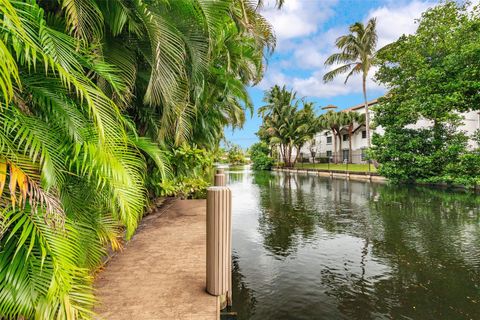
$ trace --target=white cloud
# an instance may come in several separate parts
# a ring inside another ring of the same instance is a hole
[[[307,69],[323,67],[325,61],[330,54],[334,52],[334,43],[337,38],[344,33],[343,28],[332,28],[325,32],[308,39],[306,39],[298,44],[293,51],[293,56],[297,67],[303,69]]]
[[[404,34],[411,34],[416,31],[417,27],[415,20],[421,17],[421,13],[423,12],[433,5],[433,2],[413,1],[408,4],[403,6],[384,6],[370,11],[367,18],[377,17],[377,27],[379,39],[378,44],[379,48],[394,41]]]
[[[328,83],[324,83],[322,79],[324,71],[323,69],[313,73],[311,76],[304,78],[292,76],[288,76],[283,73],[278,71],[272,72],[272,76],[264,79],[260,85],[260,89],[266,89],[276,84],[281,86],[284,85],[293,89],[301,96],[327,98],[354,93],[361,93],[362,89],[361,77],[351,77],[347,85],[344,84],[344,77],[339,77]],[[383,91],[383,88],[381,87],[370,79],[366,82],[370,93],[374,94]]]
[[[324,32],[317,32],[322,29],[323,24],[331,14],[327,5],[326,15],[321,17],[313,18],[311,12],[314,5],[318,6],[319,1],[286,0],[287,6],[284,13],[277,13],[272,16],[267,16],[273,24],[279,38],[282,42],[281,48],[283,55],[288,57],[272,64],[267,71],[265,78],[259,86],[263,89],[267,88],[274,84],[285,85],[294,89],[301,95],[313,97],[326,98],[354,93],[362,93],[361,77],[357,76],[351,77],[345,86],[344,82],[345,76],[339,77],[333,81],[325,84],[322,79],[324,73],[334,67],[324,67],[324,60],[336,50],[334,44],[336,38],[348,31],[348,26],[337,26]],[[401,35],[414,33],[417,27],[415,20],[420,17],[422,12],[434,4],[428,1],[413,0],[402,4],[390,3],[374,9],[370,10],[365,18],[365,22],[372,17],[377,17],[377,26],[379,37],[378,48],[398,39]],[[384,89],[369,79],[367,84],[372,98],[374,94],[381,94]],[[308,70],[308,76],[303,77],[294,75],[299,70]],[[376,71],[372,70],[371,75]],[[291,38],[295,38],[294,42]]]
[[[319,27],[334,13],[333,7],[338,0],[307,1],[309,0],[287,0],[281,10],[275,9],[273,0],[268,2],[261,12],[273,26],[277,38],[279,50],[288,40],[311,35],[317,32]]]

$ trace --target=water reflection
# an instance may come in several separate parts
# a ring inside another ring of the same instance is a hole
[[[241,319],[480,319],[480,268],[479,197],[469,194],[423,188],[400,187],[285,173],[237,173],[230,173],[229,182],[234,194],[233,244],[236,254],[234,276],[235,286],[247,292],[234,295],[234,305]]]
[[[232,259],[232,296],[235,297],[232,307],[230,309],[242,315],[242,319],[250,319],[254,315],[256,303],[256,300],[252,291],[245,283],[245,278],[242,273],[238,261],[238,256],[234,251]]]

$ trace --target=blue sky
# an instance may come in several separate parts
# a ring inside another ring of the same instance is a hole
[[[275,10],[271,3],[265,6],[263,13],[273,26],[277,37],[277,46],[273,55],[269,57],[265,76],[261,83],[248,89],[255,106],[255,111],[253,117],[248,116],[243,129],[233,131],[228,127],[225,132],[228,140],[245,148],[258,141],[255,134],[261,122],[255,112],[262,104],[263,91],[275,84],[284,85],[297,91],[298,96],[305,96],[310,101],[315,101],[319,115],[321,106],[332,104],[343,109],[362,102],[361,81],[359,77],[351,78],[346,86],[342,83],[345,79],[341,77],[328,84],[323,84],[322,77],[326,70],[323,63],[328,56],[335,51],[334,42],[337,37],[348,32],[348,26],[357,21],[365,22],[372,17],[376,17],[379,37],[379,47],[395,40],[403,34],[415,33],[416,28],[415,19],[419,18],[422,12],[438,2],[433,0],[286,0],[283,10]],[[370,79],[368,85],[368,98],[372,99],[382,95],[386,91]]]

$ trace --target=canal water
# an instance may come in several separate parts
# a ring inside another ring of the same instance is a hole
[[[480,319],[480,197],[472,194],[417,187],[403,187],[279,172],[254,172],[246,170],[228,172],[229,185],[233,193],[233,308],[238,314],[237,319],[430,319]]]

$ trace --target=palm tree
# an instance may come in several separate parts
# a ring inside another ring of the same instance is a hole
[[[365,122],[365,115],[352,111],[348,111],[350,112],[345,112],[342,114],[343,120],[343,124],[347,126],[349,138],[349,162],[352,163],[352,141],[354,126],[356,124],[359,126],[364,124]]]
[[[267,104],[261,107],[258,112],[263,121],[258,133],[259,136],[266,137],[271,145],[279,147],[281,156],[287,166],[293,166],[298,157],[300,149],[304,143],[314,135],[318,127],[313,106],[313,103],[307,102],[301,99],[297,99],[295,91],[288,91],[284,85],[282,88],[276,85],[265,93],[264,100]],[[293,157],[293,149],[298,150],[294,159]]]
[[[376,56],[376,46],[378,37],[376,31],[376,18],[371,18],[365,27],[360,21],[352,25],[349,28],[350,33],[340,37],[336,40],[336,47],[342,51],[335,53],[327,58],[324,65],[344,64],[326,73],[322,79],[326,82],[331,81],[339,75],[348,72],[345,81],[346,84],[350,76],[361,73],[362,77],[362,88],[364,97],[366,121],[365,120],[368,147],[371,147],[370,134],[370,118],[367,94],[366,83],[370,69],[375,64]]]
[[[320,123],[317,116],[315,115],[314,104],[313,102],[308,102],[301,98],[301,103],[303,104],[302,109],[295,115],[298,128],[297,129],[297,137],[295,141],[296,145],[295,145],[297,152],[295,162],[296,162],[300,151],[307,141],[312,139],[315,135],[321,129]]]
[[[337,136],[340,137],[340,130],[342,126],[342,121],[340,113],[330,110],[319,117],[318,121],[321,127],[327,128],[331,129],[333,141],[334,157],[334,162],[338,164],[339,152],[337,149]],[[340,143],[341,145],[341,140]]]

